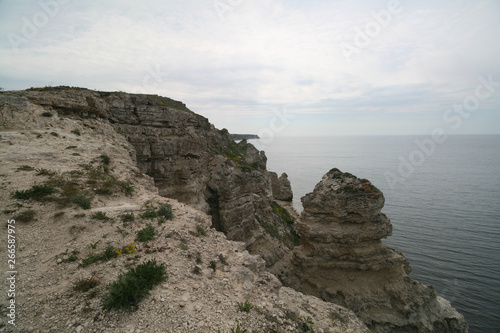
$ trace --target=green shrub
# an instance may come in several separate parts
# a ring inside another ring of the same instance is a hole
[[[146,242],[151,240],[155,238],[156,234],[157,234],[155,228],[150,224],[149,223],[146,227],[138,231],[136,235],[135,241],[142,242]]]
[[[113,258],[116,258],[118,255],[117,249],[110,245],[108,245],[108,246],[103,252],[95,254],[94,253],[90,253],[87,257],[82,260],[82,265],[80,266],[85,267],[96,262],[103,261],[108,261]]]
[[[171,205],[166,203],[162,203],[159,208],[157,212],[158,216],[162,216],[168,220],[172,220],[174,217],[174,216]]]
[[[27,199],[41,200],[46,196],[54,193],[54,186],[51,186],[44,184],[40,185],[33,185],[30,189],[26,190],[20,190],[22,191],[17,190],[12,196],[16,199],[29,200]]]
[[[91,199],[87,196],[84,194],[78,194],[73,198],[72,202],[76,204],[82,208],[83,209],[90,209],[91,207]]]
[[[314,333],[314,331],[313,327],[314,323],[311,317],[306,317],[308,318],[303,318],[302,327],[303,332],[309,332]]]
[[[106,154],[101,154],[100,156],[101,160],[104,165],[109,165],[111,160],[111,158]]]
[[[35,211],[30,209],[31,210],[28,210],[21,212],[18,214],[14,216],[14,220],[15,220],[19,222],[26,222],[24,223],[30,222],[32,221],[36,213]]]
[[[108,291],[102,301],[103,307],[106,309],[130,309],[138,305],[139,302],[158,284],[166,280],[167,276],[164,264],[158,265],[154,259],[130,269],[127,273],[126,273],[119,276],[117,281],[110,284],[107,288]]]
[[[122,222],[131,222],[135,220],[135,215],[132,213],[128,213],[121,215],[120,218]]]
[[[240,311],[249,313],[254,307],[248,300],[243,303],[241,302],[237,302],[237,303],[239,310]]]
[[[209,266],[209,268],[213,269],[215,272],[216,270],[217,265],[215,261],[210,261]]]
[[[191,234],[197,237],[204,236],[206,235],[206,227],[200,224],[199,223],[196,227],[196,232],[194,232],[190,231]]]
[[[153,219],[157,217],[158,215],[157,211],[151,208],[147,208],[146,211],[141,214],[141,217],[144,218],[148,218]]]
[[[129,182],[119,182],[117,183],[124,191],[126,196],[127,196],[131,197],[133,193],[135,190],[133,184]]]

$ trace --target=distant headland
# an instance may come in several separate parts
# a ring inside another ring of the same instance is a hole
[[[258,135],[254,134],[231,134],[232,139],[237,141],[239,140],[248,139],[246,140],[255,139],[260,139],[260,137]]]

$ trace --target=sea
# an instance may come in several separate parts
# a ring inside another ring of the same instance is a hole
[[[500,135],[464,135],[443,137],[421,136],[343,136],[321,137],[282,137],[248,140],[257,148],[266,152],[268,170],[287,174],[294,193],[294,207],[299,211],[303,211],[300,198],[313,191],[314,187],[330,169],[335,168],[369,180],[384,193],[386,201],[382,212],[388,216],[393,226],[393,235],[384,240],[388,245],[404,254],[412,267],[411,278],[432,285],[440,295],[449,300],[456,309],[464,315],[469,324],[470,333],[500,332]]]

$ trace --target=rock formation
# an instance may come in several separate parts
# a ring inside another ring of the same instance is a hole
[[[155,95],[98,92],[79,88],[50,87],[23,91],[3,93],[4,116],[0,123],[5,128],[13,128],[21,126],[9,115],[20,110],[26,110],[27,119],[22,125],[36,127],[39,117],[32,114],[45,112],[76,119],[101,119],[107,121],[135,147],[135,159],[140,172],[153,178],[161,196],[173,198],[202,210],[212,216],[213,227],[225,233],[230,239],[245,242],[252,253],[261,254],[269,266],[279,260],[299,242],[293,221],[285,210],[274,201],[271,179],[271,175],[266,169],[267,156],[245,140],[236,144],[226,129],[218,130],[205,118],[190,111],[183,103]]]
[[[148,190],[179,201],[210,215],[212,228],[224,233],[229,239],[243,242],[250,253],[262,256],[269,271],[275,273],[286,286],[350,308],[375,332],[467,332],[467,325],[461,315],[445,300],[437,296],[433,288],[414,281],[408,276],[411,267],[402,255],[386,246],[381,240],[391,234],[392,227],[387,217],[381,213],[384,202],[383,194],[367,181],[334,169],[327,173],[314,191],[302,198],[304,209],[299,221],[283,207],[293,196],[287,174],[279,176],[266,170],[267,157],[244,139],[237,144],[226,130],[217,130],[205,118],[190,111],[183,103],[159,96],[91,91],[86,89],[62,87],[0,92],[0,128],[14,139],[20,135],[16,131],[44,130],[48,131],[64,125],[66,133],[71,123],[81,131],[109,140],[101,144],[117,156],[127,154],[127,162],[120,166],[128,181],[136,183],[135,176],[154,181]],[[81,155],[56,156],[51,146],[39,154],[65,163]],[[53,131],[68,147],[77,147],[64,137]],[[33,131],[29,140],[44,136]]]
[[[388,219],[381,211],[385,200],[383,194],[366,179],[360,179],[348,173],[343,173],[337,169],[331,169],[316,186],[313,192],[306,195],[302,199],[304,209],[299,222],[299,230],[302,244],[295,249],[289,274],[285,279],[287,284],[301,291],[350,308],[368,325],[373,332],[467,332],[468,327],[462,315],[452,308],[449,302],[438,296],[432,287],[412,280],[409,276],[410,267],[406,258],[383,243],[381,239],[391,235],[392,227]]]
[[[284,172],[279,178],[275,172],[270,172],[271,179],[272,185],[272,189],[273,197],[278,200],[285,201],[292,201],[293,197],[293,194],[290,181],[288,179],[288,175]]]

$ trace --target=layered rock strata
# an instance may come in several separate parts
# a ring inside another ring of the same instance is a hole
[[[409,277],[410,267],[406,258],[383,243],[381,239],[391,235],[392,227],[389,220],[381,211],[385,200],[383,194],[366,179],[361,179],[333,168],[325,175],[312,192],[302,198],[303,210],[298,227],[302,244],[295,249],[289,274],[285,279],[287,284],[301,291],[350,308],[368,325],[373,332],[467,332],[468,328],[463,316],[451,307],[450,303],[438,296],[432,287],[415,281]]]
[[[131,143],[135,150],[132,154],[141,173],[152,177],[160,194],[191,205],[211,215],[213,227],[225,233],[230,239],[245,242],[252,253],[261,254],[269,265],[276,262],[299,243],[293,220],[288,218],[287,212],[276,203],[273,194],[271,175],[266,169],[267,156],[245,140],[237,144],[226,129],[218,130],[205,118],[190,111],[183,103],[155,95],[130,94],[118,92],[98,92],[80,88],[58,87],[44,88],[2,93],[1,106],[4,110],[0,123],[3,128],[36,128],[43,114],[78,119],[100,119],[108,122]],[[20,125],[12,114],[21,111],[27,116],[26,121]],[[276,194],[281,197],[286,189]],[[281,177],[281,183],[286,185],[286,181]],[[292,190],[288,186],[289,196]]]

